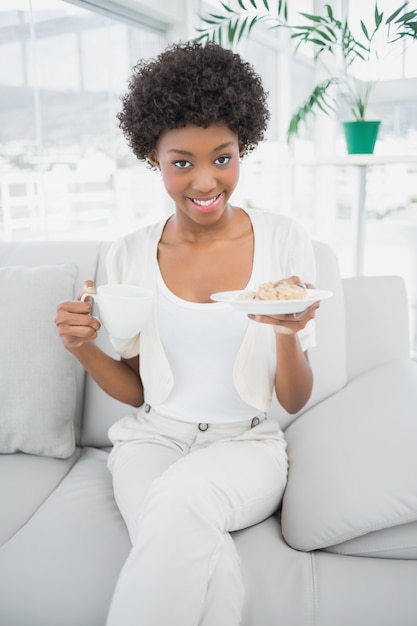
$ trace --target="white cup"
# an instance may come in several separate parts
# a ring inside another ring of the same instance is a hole
[[[110,335],[120,339],[128,339],[140,332],[145,324],[151,312],[153,300],[153,291],[147,288],[125,284],[116,284],[112,285],[106,284],[98,287],[96,294],[84,293],[81,298],[82,301],[89,297],[93,299],[98,304],[100,320]]]

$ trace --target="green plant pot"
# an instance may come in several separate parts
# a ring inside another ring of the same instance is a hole
[[[343,125],[346,139],[347,151],[350,154],[373,154],[380,124],[380,121],[352,121],[350,122],[344,122]]]

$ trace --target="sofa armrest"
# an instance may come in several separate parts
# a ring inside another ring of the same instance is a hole
[[[410,336],[407,295],[404,280],[398,276],[374,276],[370,277],[356,277],[342,279],[345,299],[347,368],[348,381],[377,366],[394,360],[407,358],[410,354]]]

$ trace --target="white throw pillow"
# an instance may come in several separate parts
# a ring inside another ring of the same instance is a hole
[[[52,265],[34,267],[14,266],[0,268],[0,292],[1,296],[0,319],[0,453],[24,452],[37,455],[61,458],[69,457],[75,449],[74,418],[75,404],[75,383],[73,358],[63,347],[54,323],[58,301],[74,299],[74,283],[77,271],[76,265]]]
[[[282,504],[282,527],[284,538],[291,547],[303,551],[318,550],[338,545],[377,531],[417,521],[417,363],[410,359],[389,362],[365,373],[349,383],[344,389],[316,406],[296,420],[284,433],[288,444],[289,466],[288,482]],[[384,547],[395,545],[386,541]]]

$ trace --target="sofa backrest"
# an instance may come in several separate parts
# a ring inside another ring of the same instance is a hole
[[[348,381],[377,366],[398,359],[406,359],[410,357],[410,331],[408,298],[404,279],[399,276],[364,276],[358,277],[344,278],[342,282],[345,295],[346,311],[347,365]]]

